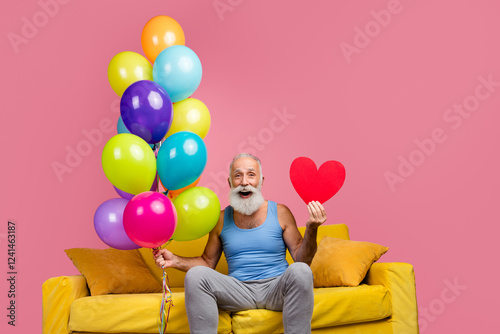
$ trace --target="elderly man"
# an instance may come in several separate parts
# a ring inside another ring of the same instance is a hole
[[[155,251],[156,264],[162,268],[171,267],[187,272],[185,282],[186,307],[191,333],[217,333],[218,319],[218,307],[224,310],[233,312],[242,310],[263,308],[271,310],[282,311],[285,334],[295,333],[300,334],[310,333],[314,299],[313,292],[313,277],[309,266],[317,248],[317,228],[326,221],[326,213],[320,202],[312,202],[307,205],[309,216],[304,237],[299,232],[293,215],[286,206],[269,200],[265,200],[261,193],[261,188],[264,180],[260,160],[252,155],[243,153],[234,157],[230,166],[229,184],[231,188],[230,197],[230,205],[222,211],[218,223],[210,233],[204,253],[199,257],[186,258],[176,255],[165,249]],[[214,270],[220,258],[223,250],[228,263],[229,275],[223,275]],[[286,260],[286,251],[287,247],[296,263],[289,265]]]

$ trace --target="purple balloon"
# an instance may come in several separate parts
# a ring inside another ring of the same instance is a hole
[[[164,88],[155,82],[147,80],[141,80],[130,85],[125,91],[122,96],[120,104],[120,110],[122,119],[126,127],[131,133],[140,137],[151,144],[161,141],[168,131],[171,125],[173,117],[173,109],[172,102],[168,94]]]
[[[131,240],[126,233],[123,226],[123,213],[128,202],[126,199],[111,199],[102,203],[97,209],[94,216],[94,227],[99,238],[107,245],[116,249],[125,250],[137,249],[141,247],[131,241]]]
[[[135,195],[125,192],[119,189],[115,186],[113,186],[118,195],[124,199],[128,200],[132,199]]]
[[[157,174],[154,180],[153,184],[150,190],[151,191],[157,191],[158,185],[158,176]]]
[[[114,186],[113,186],[116,192],[123,198],[127,200],[128,200],[132,199],[135,195],[125,192],[121,190]],[[151,191],[157,191],[158,185],[158,177],[155,177],[153,184],[150,190]]]

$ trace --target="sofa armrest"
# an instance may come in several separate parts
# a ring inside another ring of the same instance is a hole
[[[90,295],[86,281],[83,275],[73,276],[63,276],[50,278],[43,283],[42,292],[43,290],[43,311],[42,334],[68,334],[69,330],[68,325],[71,305],[74,300],[80,298]]]
[[[392,324],[394,333],[399,333],[416,334],[419,332],[418,325],[418,313],[416,297],[415,280],[413,267],[411,264],[395,262],[391,263],[373,263],[363,282],[370,285],[384,285],[389,291],[392,303],[392,318],[389,320]]]

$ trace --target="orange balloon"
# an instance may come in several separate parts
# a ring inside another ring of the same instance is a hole
[[[148,21],[143,29],[141,37],[141,42],[143,50],[147,58],[153,63],[160,52],[172,45],[185,45],[185,36],[183,30],[178,22],[174,19],[168,16],[162,15],[154,17]]]
[[[175,190],[169,190],[167,196],[168,198],[172,200],[174,199],[184,191],[188,189],[196,186],[199,182],[201,178],[201,176],[188,186]],[[161,179],[160,182],[161,184]],[[163,188],[163,183],[162,186]]]

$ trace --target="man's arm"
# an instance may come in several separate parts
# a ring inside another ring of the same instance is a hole
[[[203,255],[196,257],[184,257],[174,254],[167,249],[155,250],[153,254],[157,266],[161,268],[167,268],[171,267],[186,272],[191,268],[195,266],[206,266],[215,269],[222,253],[222,245],[219,236],[222,230],[224,215],[223,210],[216,225],[209,234],[209,236]]]
[[[293,215],[287,207],[283,205],[278,205],[278,218],[283,229],[283,238],[295,262],[303,262],[310,265],[317,249],[317,228],[327,220],[326,213],[321,203],[313,201],[308,204],[307,207],[309,214],[309,218],[306,224],[306,228],[303,239],[299,232]]]

